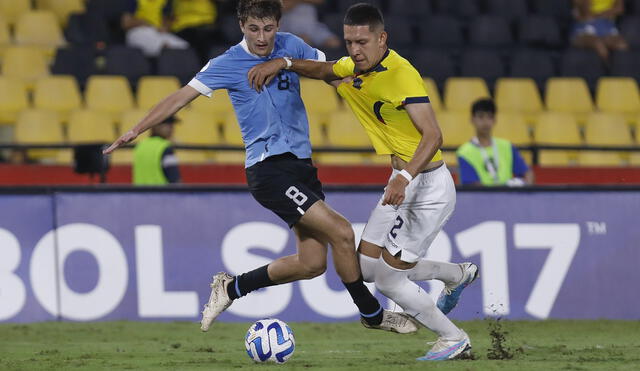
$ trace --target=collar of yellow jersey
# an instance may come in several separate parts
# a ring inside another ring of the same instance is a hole
[[[387,70],[387,68],[383,66],[382,67],[382,62],[388,57],[390,53],[390,49],[387,48],[387,49],[382,57],[378,63],[373,67],[365,71],[361,72],[357,71],[355,65],[354,68],[354,73],[356,76],[369,73],[372,72],[382,72]]]

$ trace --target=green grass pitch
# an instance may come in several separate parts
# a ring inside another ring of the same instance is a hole
[[[434,334],[423,328],[417,334],[401,335],[365,329],[358,323],[290,323],[296,339],[296,349],[292,358],[284,365],[254,364],[245,353],[243,339],[249,323],[215,323],[208,333],[200,333],[199,324],[182,322],[162,323],[150,322],[49,323],[27,324],[0,324],[0,370],[232,370],[236,369],[249,370],[282,369],[295,370],[421,370],[425,369],[446,370],[546,370],[640,370],[640,321],[509,321],[479,320],[458,323],[471,337],[475,359],[443,362],[418,362],[413,359],[424,354],[428,346],[425,342],[435,340]]]

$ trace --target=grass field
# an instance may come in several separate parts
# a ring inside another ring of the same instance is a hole
[[[358,323],[315,324],[311,323],[290,323],[295,335],[297,347],[292,359],[284,365],[253,364],[244,351],[243,338],[250,323],[216,323],[208,333],[201,333],[197,324],[184,322],[162,323],[121,322],[79,323],[0,324],[0,370],[59,370],[63,369],[88,370],[186,370],[281,369],[342,370],[412,370],[425,369],[450,370],[640,370],[640,321],[563,321],[517,322],[486,320],[459,323],[471,337],[475,359],[432,363],[418,362],[413,360],[427,349],[426,341],[432,341],[436,338],[430,331],[423,329],[416,334],[400,335],[363,329]],[[509,357],[512,353],[513,359],[494,360],[495,356]],[[502,336],[504,341],[497,343]]]

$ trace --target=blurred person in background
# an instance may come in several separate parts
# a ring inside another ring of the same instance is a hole
[[[326,25],[319,21],[316,6],[324,3],[324,0],[284,0],[283,13],[280,25],[280,30],[284,32],[290,32],[300,37],[310,45],[330,49],[340,48],[341,44],[340,39],[330,31]]]
[[[515,146],[506,139],[492,137],[492,131],[496,123],[496,105],[492,99],[482,98],[473,103],[471,110],[471,120],[476,132],[476,136],[458,148],[457,153],[461,184],[466,185],[496,186],[496,185],[519,186],[533,183],[533,173],[526,164]]]
[[[224,0],[173,0],[173,20],[171,24],[171,29],[176,35],[185,40],[194,48],[203,64],[209,59],[209,53],[213,45],[223,39],[216,22],[218,17],[218,9],[216,3]]]
[[[135,146],[133,164],[133,183],[136,185],[164,185],[172,183],[180,183],[181,179],[177,160],[170,140],[173,134],[174,129],[174,125],[177,121],[174,116],[170,116],[159,124],[151,128],[150,136],[142,140]]]
[[[127,12],[124,13],[121,18],[121,25],[126,34],[125,37],[127,45],[141,49],[146,57],[155,57],[159,56],[163,48],[185,49],[189,47],[189,43],[181,38],[169,32],[171,22],[172,0],[129,0]]]
[[[624,4],[623,0],[573,0],[574,6],[573,14],[575,21],[572,32],[572,42],[575,47],[594,49],[603,61],[608,62],[611,49],[612,51],[628,50],[628,44],[620,34],[615,24],[615,19],[624,13]]]

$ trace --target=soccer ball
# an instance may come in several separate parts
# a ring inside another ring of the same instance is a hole
[[[245,337],[245,347],[248,355],[256,362],[273,362],[281,364],[287,361],[293,354],[295,347],[295,342],[293,333],[290,327],[285,323],[277,319],[263,319],[256,322],[250,326]]]

